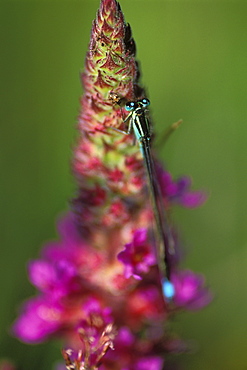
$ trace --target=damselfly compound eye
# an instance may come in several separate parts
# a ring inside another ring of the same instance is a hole
[[[125,109],[128,111],[131,111],[135,109],[137,106],[136,102],[130,101],[131,102],[127,102],[125,105]]]
[[[150,103],[149,99],[145,98],[144,98],[140,101],[144,108],[145,107],[146,107],[150,105]]]

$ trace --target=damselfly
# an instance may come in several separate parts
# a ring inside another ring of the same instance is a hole
[[[143,98],[137,101],[130,101],[126,103],[124,107],[126,111],[130,112],[124,121],[125,123],[129,122],[127,131],[120,131],[126,134],[134,133],[135,137],[139,144],[146,168],[147,179],[151,202],[154,215],[158,240],[156,244],[156,248],[157,262],[161,279],[163,293],[166,299],[171,299],[174,295],[174,289],[173,285],[170,281],[170,274],[169,267],[167,263],[167,253],[174,253],[174,242],[168,222],[168,219],[164,207],[162,207],[159,187],[156,179],[150,146],[151,142],[151,136],[152,136],[150,124],[146,112],[150,102],[147,98]]]

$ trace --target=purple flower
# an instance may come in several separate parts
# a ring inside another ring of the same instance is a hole
[[[61,309],[47,301],[45,298],[40,296],[32,299],[27,302],[23,307],[23,311],[21,315],[16,322],[13,327],[13,333],[17,336],[22,340],[28,343],[37,343],[41,342],[45,340],[52,334],[60,328],[61,322]]]
[[[76,275],[77,273],[74,265],[65,260],[61,260],[56,262],[53,262],[41,260],[37,260],[29,263],[29,268],[28,266],[30,280],[39,290],[48,295],[49,295],[51,300],[56,301],[70,292],[78,288],[78,284],[76,281]]]
[[[129,348],[130,347],[134,344],[135,340],[135,336],[133,335],[128,327],[122,327],[119,331],[116,340],[117,345],[123,347]]]
[[[208,289],[204,285],[204,277],[201,275],[197,275],[189,270],[185,270],[187,271],[182,271],[172,275],[172,283],[174,284],[175,292],[174,302],[177,306],[185,308],[189,310],[197,310],[202,308],[209,304],[212,299],[212,295]]]
[[[118,258],[125,266],[124,276],[127,278],[133,276],[135,279],[140,280],[143,274],[148,272],[150,267],[155,264],[155,257],[153,253],[152,248],[148,241],[147,233],[147,229],[139,229],[134,232],[133,238],[131,242],[125,245],[125,249],[118,254]]]
[[[87,318],[88,317],[100,317],[101,320],[104,326],[105,326],[113,321],[112,312],[112,311],[110,307],[102,307],[100,301],[93,297],[89,297],[85,302],[83,305],[83,310]]]
[[[164,198],[168,198],[170,202],[177,203],[184,207],[189,208],[195,208],[200,206],[207,200],[207,196],[204,192],[200,191],[190,191],[192,180],[188,177],[180,177],[177,181],[173,181],[172,176],[169,172],[165,171],[160,165],[156,165],[156,168],[162,194]]]
[[[142,358],[136,363],[135,370],[162,370],[164,361],[161,357],[155,356],[151,357]]]

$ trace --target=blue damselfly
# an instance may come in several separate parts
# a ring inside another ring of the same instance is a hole
[[[137,101],[130,101],[126,103],[124,107],[126,111],[130,112],[124,120],[124,123],[128,123],[127,131],[117,130],[127,135],[133,132],[138,143],[144,160],[146,170],[148,187],[155,220],[157,234],[156,251],[157,259],[163,292],[166,299],[171,299],[174,295],[174,289],[173,285],[170,281],[170,273],[167,261],[167,254],[170,253],[170,254],[174,253],[174,241],[168,222],[168,218],[164,206],[162,208],[162,200],[158,183],[156,178],[153,161],[151,153],[151,139],[152,135],[150,122],[147,116],[147,108],[150,104],[150,102],[147,98],[143,98]]]

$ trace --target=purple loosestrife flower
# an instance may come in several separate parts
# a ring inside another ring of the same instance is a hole
[[[207,197],[205,193],[201,191],[194,191],[190,190],[191,184],[191,178],[183,176],[176,181],[173,181],[172,176],[169,172],[163,170],[163,168],[159,165],[157,165],[157,174],[159,182],[160,183],[163,197],[173,204],[178,204],[186,208],[193,208],[197,207],[201,205],[205,202]]]
[[[137,230],[133,236],[133,240],[125,245],[125,249],[118,254],[118,258],[125,266],[125,270],[124,274],[127,279],[132,276],[136,279],[141,279],[141,275],[149,270],[150,266],[155,265],[155,258],[150,244],[148,244],[147,235],[147,229],[141,229]]]
[[[185,307],[189,310],[196,310],[200,309],[210,302],[212,298],[212,296],[209,291],[205,288],[204,283],[204,277],[200,275],[196,275],[191,271],[182,271],[174,275],[173,282],[177,293],[174,300],[177,306]]]
[[[56,336],[63,339],[65,347],[63,354],[67,369],[136,370],[160,370],[164,367],[166,353],[180,351],[184,346],[181,341],[173,337],[166,332],[167,321],[177,310],[201,308],[209,302],[210,296],[201,278],[191,272],[178,270],[179,255],[178,250],[179,238],[174,236],[176,253],[167,260],[175,290],[174,300],[168,304],[163,298],[155,252],[155,246],[153,214],[146,185],[146,178],[142,155],[137,145],[133,145],[133,135],[125,135],[113,128],[124,129],[123,116],[128,115],[112,97],[118,96],[120,101],[136,100],[145,97],[144,89],[138,84],[139,73],[135,55],[135,45],[129,25],[125,23],[119,4],[114,0],[102,0],[96,19],[93,23],[89,48],[82,77],[84,89],[79,117],[79,138],[74,149],[73,170],[78,186],[77,194],[71,203],[71,211],[58,222],[59,240],[46,244],[39,259],[28,264],[29,276],[32,283],[39,291],[38,295],[26,302],[13,328],[15,335],[26,343],[37,343]],[[155,160],[155,165],[165,207],[169,213],[176,202],[185,207],[199,206],[206,199],[201,192],[191,192],[189,178],[183,178],[174,183],[170,174],[162,169],[161,165]]]

